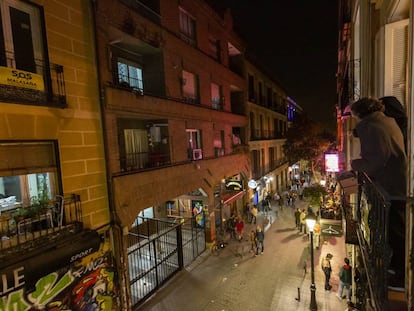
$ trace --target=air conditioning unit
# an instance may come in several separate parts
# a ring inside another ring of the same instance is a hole
[[[202,158],[202,149],[193,149],[192,159],[195,160],[201,160]]]

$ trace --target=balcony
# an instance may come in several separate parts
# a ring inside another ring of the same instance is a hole
[[[66,108],[66,96],[64,75],[63,66],[49,63],[44,60],[36,60],[34,67],[37,73],[34,73],[10,67],[0,67],[3,77],[0,81],[0,101],[5,102],[42,106],[48,106],[62,108]],[[13,64],[15,59],[7,57],[7,64]]]
[[[284,139],[285,137],[286,136],[282,133],[278,131],[272,130],[268,130],[254,129],[255,128],[251,129],[251,135],[250,140],[254,141],[261,140]]]
[[[358,245],[361,259],[358,265],[360,275],[356,284],[356,291],[357,303],[362,306],[368,304],[374,310],[407,310],[407,302],[405,297],[405,293],[400,293],[388,290],[388,278],[387,271],[389,266],[392,251],[390,246],[388,233],[389,213],[391,203],[387,194],[374,183],[370,179],[366,174],[359,173],[356,180],[358,184],[351,187],[346,183],[350,179],[340,181],[342,188],[342,198],[346,223],[346,243]],[[357,204],[352,204],[348,199],[351,193],[357,193]]]
[[[121,163],[121,167],[122,171],[133,171],[146,169],[151,168],[166,166],[171,164],[169,152],[154,152],[142,152],[128,153],[120,159]]]
[[[55,196],[55,199],[41,204],[29,206],[22,206],[16,205],[2,206],[0,217],[0,256],[1,260],[9,256],[16,256],[17,253],[29,251],[27,250],[44,245],[68,235],[72,235],[81,231],[83,227],[81,220],[82,220],[81,200],[79,194],[72,194],[64,197],[60,195]]]

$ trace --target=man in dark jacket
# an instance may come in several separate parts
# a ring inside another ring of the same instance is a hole
[[[339,287],[337,296],[341,301],[343,298],[343,291],[345,287],[347,289],[347,293],[346,297],[349,302],[351,298],[351,293],[352,273],[352,269],[350,265],[349,264],[349,260],[348,258],[344,258],[345,265],[342,266],[339,273]]]
[[[361,151],[360,158],[351,161],[352,170],[365,172],[371,179],[385,191],[387,196],[391,202],[389,217],[389,243],[393,249],[390,267],[394,277],[391,285],[389,280],[390,289],[399,290],[404,290],[405,266],[405,208],[407,175],[407,160],[403,134],[395,119],[387,116],[384,114],[386,98],[381,101],[371,98],[362,98],[351,105],[351,114],[357,120],[356,133],[360,140]]]
[[[257,226],[256,233],[256,253],[255,255],[257,256],[259,252],[259,249],[261,249],[261,254],[263,254],[264,250],[264,233],[261,227],[262,226]]]

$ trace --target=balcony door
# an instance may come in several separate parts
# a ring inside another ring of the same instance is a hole
[[[41,69],[37,69],[36,61],[42,62],[43,58],[43,42],[40,18],[40,12],[39,8],[26,2],[13,0],[4,0],[0,2],[0,8],[2,23],[0,27],[1,32],[0,37],[0,65],[35,73],[41,73]]]

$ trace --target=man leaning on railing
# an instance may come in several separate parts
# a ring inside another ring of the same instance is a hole
[[[386,112],[392,104],[393,112],[397,108],[399,114],[405,114],[402,106],[395,97],[384,97],[382,101],[372,98],[363,98],[351,104],[351,114],[358,121],[353,134],[360,139],[361,150],[360,157],[351,161],[352,170],[364,172],[384,189],[390,197],[391,203],[389,215],[389,243],[392,248],[392,256],[389,270],[388,281],[389,289],[404,291],[405,277],[405,209],[406,185],[407,159],[403,134],[404,130],[400,128],[396,121],[396,116]]]

